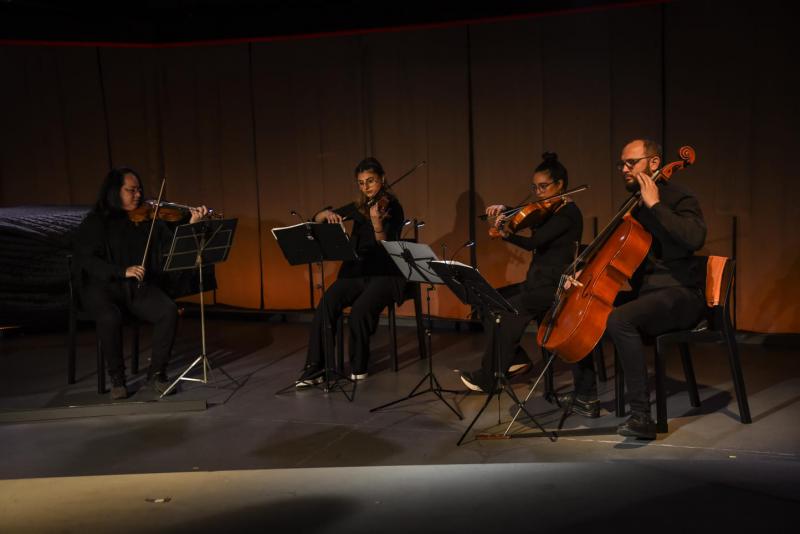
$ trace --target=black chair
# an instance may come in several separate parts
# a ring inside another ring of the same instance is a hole
[[[735,334],[731,321],[731,308],[730,301],[735,281],[735,260],[719,256],[698,256],[697,260],[706,273],[705,292],[707,307],[707,316],[694,329],[670,332],[658,336],[653,340],[655,361],[656,417],[657,431],[661,433],[668,432],[665,380],[665,362],[667,346],[677,344],[680,351],[691,406],[697,407],[701,405],[689,348],[689,343],[721,343],[725,345],[737,400],[741,423],[746,424],[752,423]],[[615,357],[615,381],[617,400],[617,415],[624,415],[624,385],[622,369]]]
[[[76,333],[78,321],[94,322],[94,317],[81,307],[80,298],[74,287],[72,268],[72,255],[67,255],[67,273],[69,300],[69,316],[68,351],[67,374],[68,384],[74,384],[76,380]],[[134,317],[125,313],[125,323],[130,325],[132,329],[131,366],[131,372],[134,374],[138,373],[139,361],[139,344],[140,322]],[[97,349],[97,388],[98,394],[106,393],[105,361],[102,352],[101,340],[98,336],[96,341]]]

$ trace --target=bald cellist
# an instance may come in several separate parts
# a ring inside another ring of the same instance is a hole
[[[647,139],[635,139],[624,146],[617,167],[622,174],[628,191],[641,193],[639,203],[630,214],[652,235],[652,243],[645,258],[631,279],[631,293],[621,293],[607,320],[606,333],[614,343],[625,374],[626,396],[631,408],[631,416],[618,427],[618,434],[641,439],[656,439],[655,425],[651,416],[649,392],[643,335],[654,336],[673,330],[692,328],[701,320],[705,305],[701,289],[705,274],[699,270],[693,256],[705,243],[707,229],[699,203],[695,196],[684,187],[673,181],[654,181],[652,177],[662,164],[662,150],[659,144]]]

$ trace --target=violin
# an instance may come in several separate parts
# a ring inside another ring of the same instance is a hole
[[[389,214],[389,206],[391,199],[385,188],[383,188],[372,198],[366,202],[366,207],[368,211],[374,206],[377,210],[380,219],[385,219]]]
[[[541,225],[553,214],[565,204],[569,195],[589,189],[589,185],[583,185],[571,190],[540,200],[524,204],[520,206],[503,211],[495,217],[495,224],[488,229],[489,236],[494,239],[502,237],[504,233],[515,233],[524,229]],[[485,214],[481,218],[488,219]]]
[[[178,222],[184,219],[190,213],[191,207],[189,206],[166,201],[145,200],[138,208],[127,212],[129,220],[137,224],[143,222],[153,220],[155,218],[169,222]],[[209,218],[223,218],[222,214],[210,208],[206,217]]]

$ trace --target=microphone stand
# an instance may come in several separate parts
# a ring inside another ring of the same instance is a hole
[[[309,286],[309,306],[311,310],[315,310],[314,293],[314,286],[313,265],[310,261],[308,264]],[[305,224],[308,222],[295,210],[290,210],[291,215],[295,216],[299,219],[301,223]],[[311,236],[310,239],[314,239]]]

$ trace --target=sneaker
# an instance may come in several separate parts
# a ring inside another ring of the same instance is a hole
[[[622,436],[631,437],[647,440],[654,440],[657,436],[654,423],[649,413],[643,412],[633,412],[631,416],[625,422],[618,426],[617,433]]]
[[[518,345],[515,350],[513,358],[506,374],[508,378],[527,373],[532,367],[532,362],[523,348]]]
[[[322,383],[324,380],[324,372],[319,366],[311,364],[307,364],[304,369],[301,375],[296,382],[295,387],[299,388],[310,387]]]
[[[365,373],[351,373],[349,376],[350,380],[355,381],[360,381],[366,379],[368,376],[368,372],[363,372]]]
[[[574,392],[558,395],[558,401],[560,405],[566,407],[571,401],[572,403],[571,413],[577,414],[587,418],[595,418],[599,417],[599,401],[596,397],[592,398],[583,398],[580,396],[575,397],[573,402]]]
[[[116,377],[112,377],[112,385],[110,395],[111,400],[122,400],[128,398],[129,394],[125,382],[125,376],[118,376]]]
[[[486,392],[492,388],[486,384],[490,381],[484,380],[483,371],[481,370],[471,372],[461,372],[460,377],[465,386],[472,391],[481,392]]]
[[[506,374],[508,378],[524,374],[530,371],[532,367],[532,362],[527,362],[525,363],[518,363],[510,365],[508,369]]]

